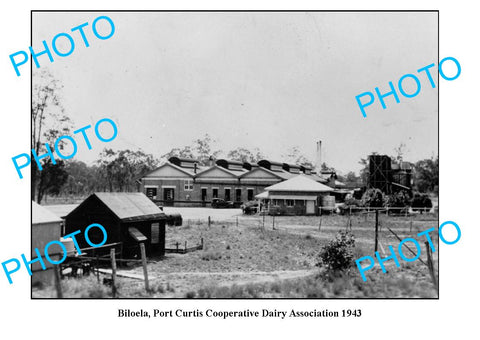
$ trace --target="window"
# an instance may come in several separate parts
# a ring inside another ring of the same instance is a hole
[[[231,190],[232,189],[228,188],[223,189],[225,190],[225,201],[230,201],[231,199]]]
[[[293,207],[294,205],[294,200],[288,199],[286,201],[286,205],[290,207]]]
[[[152,199],[156,199],[157,197],[157,188],[155,187],[146,187],[145,189],[145,193],[148,198]]]
[[[236,188],[235,191],[235,200],[236,202],[240,202],[242,199],[242,192],[241,188]]]
[[[184,190],[187,191],[193,191],[193,180],[189,179],[188,180],[184,180]]]
[[[212,198],[218,198],[218,188],[212,188]]]
[[[254,190],[252,189],[247,189],[247,199],[248,201],[252,201],[253,200]]]
[[[160,227],[159,223],[152,223],[151,226],[151,244],[158,244],[160,241]]]
[[[207,188],[201,188],[201,197],[202,201],[206,201],[207,199]]]

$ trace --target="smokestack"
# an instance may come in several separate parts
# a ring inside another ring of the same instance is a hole
[[[321,149],[322,142],[319,140],[318,142],[317,140],[316,146],[315,165],[315,170],[318,172],[316,173],[320,173],[321,169],[322,160]]]

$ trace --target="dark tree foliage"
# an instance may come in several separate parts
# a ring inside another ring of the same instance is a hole
[[[319,261],[316,266],[325,267],[331,271],[343,271],[351,267],[354,262],[354,253],[353,249],[355,246],[355,239],[353,233],[346,231],[341,231],[337,233],[336,237],[323,247],[322,248],[319,255]]]
[[[414,184],[417,190],[421,192],[432,192],[438,194],[439,176],[439,161],[438,156],[436,158],[426,159],[418,161],[414,166]]]
[[[137,187],[135,181],[158,166],[159,162],[151,154],[146,154],[142,151],[123,150],[117,151],[110,149],[104,149],[101,154],[101,160],[97,161],[99,175],[102,182],[108,191],[128,191],[136,191]]]
[[[65,170],[65,162],[61,160],[57,160],[55,165],[49,158],[42,164],[43,170],[39,173],[38,190],[37,196],[38,198],[38,202],[41,202],[46,193],[54,196],[59,195],[63,186],[66,182],[68,178],[68,174]]]
[[[423,212],[426,208],[428,209],[432,208],[432,202],[428,195],[429,194],[418,193],[418,192],[414,194],[411,204],[413,210]]]
[[[63,135],[69,134],[71,127],[71,121],[69,117],[64,114],[60,93],[63,86],[46,70],[32,73],[32,96],[31,119],[31,148],[39,155],[46,153],[45,142],[52,146],[57,138]],[[46,187],[47,183],[54,183],[45,179],[50,176],[43,174],[43,179],[36,162],[32,158],[31,167],[31,199],[40,203],[45,193],[49,192],[50,188]],[[50,167],[47,163],[47,157],[41,160],[42,169],[45,166]],[[56,184],[51,188],[54,193],[57,189]],[[63,142],[58,145],[63,148]]]
[[[366,190],[362,197],[362,201],[364,206],[367,207],[383,207],[384,205],[384,195],[381,190],[380,190],[376,188],[371,188]]]

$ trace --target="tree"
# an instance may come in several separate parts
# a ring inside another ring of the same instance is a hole
[[[434,192],[438,193],[439,177],[439,161],[438,156],[435,158],[421,160],[415,163],[414,168],[414,184],[419,192]]]
[[[211,157],[217,158],[221,151],[222,150],[217,150],[213,151],[212,145],[215,141],[211,138],[209,134],[205,134],[203,138],[199,138],[193,141],[192,145],[181,148],[174,148],[166,154],[162,155],[162,159],[167,159],[173,156],[186,158],[190,158],[198,160],[200,165],[209,165],[209,161]]]
[[[381,190],[375,188],[371,188],[367,190],[366,191],[362,197],[362,202],[364,206],[369,207],[383,207],[384,205],[384,195]]]
[[[43,170],[40,172],[37,193],[37,201],[41,202],[45,194],[59,195],[62,187],[66,182],[68,178],[68,174],[65,170],[65,162],[61,160],[56,161],[56,164],[53,164],[49,157],[42,165]]]
[[[406,144],[402,143],[399,146],[394,149],[394,150],[396,154],[395,156],[391,156],[392,165],[393,164],[400,164],[403,160],[403,156],[405,152]]]
[[[313,162],[305,156],[303,155],[298,146],[292,146],[286,153],[282,155],[282,157],[286,162],[294,164],[303,165],[313,168],[314,166]]]
[[[68,178],[63,188],[62,192],[68,194],[68,195],[81,196],[87,195],[96,191],[105,191],[107,186],[102,181],[102,175],[98,166],[96,165],[89,166],[82,161],[70,160],[66,163],[65,170],[68,174]]]
[[[107,149],[105,148],[100,155],[102,160],[96,161],[100,169],[99,173],[102,180],[109,191],[130,191],[135,190],[135,181],[141,176],[157,167],[160,162],[150,154],[146,154],[142,151],[121,150],[116,152],[111,149]]]
[[[53,147],[55,140],[62,135],[69,134],[71,127],[71,119],[64,114],[64,109],[61,103],[60,98],[61,84],[47,71],[44,69],[38,73],[34,73],[32,77],[32,93],[31,122],[32,127],[31,144],[32,149],[39,155],[44,154],[46,151],[44,144],[47,143]],[[38,182],[40,179],[40,172],[36,162],[32,159],[31,166],[31,199],[40,203],[43,194],[39,193]],[[49,158],[42,159],[42,167],[46,163]],[[42,192],[48,192],[49,190],[42,187]],[[62,142],[58,147],[63,148]],[[45,185],[44,181],[41,185]]]
[[[162,156],[161,158],[164,159],[169,159],[169,158],[174,156],[184,158],[194,158],[194,156],[192,150],[190,146],[186,146],[182,148],[174,148],[170,151]]]
[[[253,152],[245,148],[240,147],[235,149],[228,152],[227,157],[229,159],[244,162],[255,163],[259,161],[264,158],[263,154],[261,152],[258,148],[255,148]]]

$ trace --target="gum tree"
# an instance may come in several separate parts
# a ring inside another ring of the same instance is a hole
[[[60,100],[60,93],[63,86],[47,70],[44,69],[39,72],[33,72],[32,79],[32,96],[31,119],[31,148],[39,155],[46,153],[45,142],[52,146],[56,139],[62,135],[70,134],[71,126],[71,121],[69,117],[64,114],[64,109]],[[38,189],[38,184],[41,178],[39,169],[36,162],[32,159],[31,166],[31,199],[40,203],[43,195]],[[42,164],[46,164],[48,157],[41,160],[43,171],[51,171],[58,174],[64,168],[59,164],[51,164],[44,168]],[[48,192],[48,188],[42,187],[43,192]],[[42,177],[49,177],[48,173],[44,173]],[[62,145],[58,146],[62,149]]]

